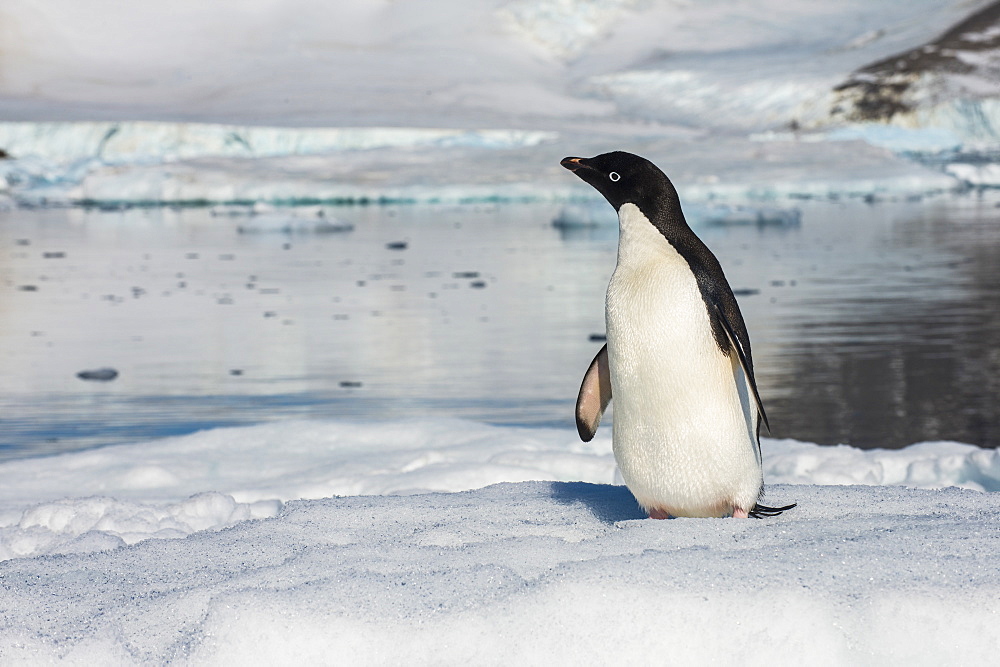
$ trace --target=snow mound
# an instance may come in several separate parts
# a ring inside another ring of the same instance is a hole
[[[951,486],[981,491],[1000,492],[1000,451],[952,442],[928,442],[914,444],[899,450],[878,449],[864,450],[845,445],[822,446],[790,440],[764,440],[766,450],[764,462],[765,480],[775,483],[898,485],[929,489]]]
[[[262,501],[255,503],[236,503],[231,496],[207,491],[176,503],[162,505],[122,501],[106,497],[92,497],[77,499],[62,499],[34,506],[24,511],[15,525],[0,527],[0,560],[34,555],[102,551],[152,538],[178,538],[202,530],[220,528],[240,521],[277,515],[282,504],[276,501]],[[155,478],[161,472],[153,467],[147,474]]]
[[[287,422],[237,428],[220,428],[186,436],[38,458],[0,462],[0,558],[25,557],[74,551],[99,550],[152,538],[181,537],[204,529],[218,529],[249,518],[274,515],[285,502],[334,496],[406,495],[465,491],[497,483],[542,480],[614,484],[616,471],[609,434],[600,434],[590,443],[581,443],[574,430],[500,427],[459,420],[424,420],[387,423]],[[1000,491],[1000,452],[952,442],[921,443],[899,450],[862,450],[847,446],[827,447],[795,441],[763,439],[765,482],[771,484],[839,484],[904,485],[930,489],[954,486],[980,491]],[[781,504],[795,500],[794,494],[768,492],[768,502]]]

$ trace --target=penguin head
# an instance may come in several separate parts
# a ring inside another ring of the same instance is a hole
[[[601,193],[617,211],[624,203],[634,203],[642,209],[663,204],[663,197],[677,201],[676,192],[666,175],[650,161],[636,155],[621,151],[615,151],[588,158],[568,157],[561,160],[561,165],[570,170]],[[649,218],[651,211],[644,210]]]

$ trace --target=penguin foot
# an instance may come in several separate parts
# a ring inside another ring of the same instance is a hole
[[[734,508],[733,511],[732,517],[742,519],[749,518],[749,514],[747,510],[742,509],[738,508]]]
[[[662,510],[651,508],[648,510],[649,518],[654,519],[662,520],[663,519],[670,519],[674,518],[672,515]]]

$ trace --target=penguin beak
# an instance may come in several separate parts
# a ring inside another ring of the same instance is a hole
[[[563,167],[574,172],[579,169],[590,168],[584,161],[584,158],[574,157],[567,157],[562,159],[560,163]]]

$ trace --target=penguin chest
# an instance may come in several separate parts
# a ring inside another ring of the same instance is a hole
[[[633,205],[625,204],[620,211],[621,232],[618,263],[608,287],[606,311],[609,362],[614,403],[613,443],[616,459],[627,485],[643,507],[681,516],[716,516],[730,513],[733,507],[751,509],[761,489],[761,473],[755,451],[756,412],[749,409],[746,380],[735,354],[725,354],[715,341],[706,304],[688,262]]]

